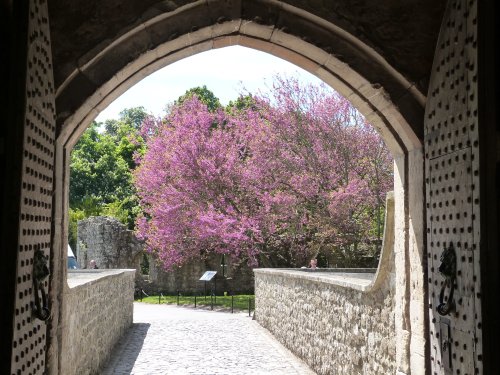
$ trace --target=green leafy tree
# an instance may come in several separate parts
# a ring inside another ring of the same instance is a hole
[[[226,105],[226,110],[228,113],[232,113],[239,112],[246,110],[257,110],[257,105],[256,100],[252,94],[248,94],[246,95],[241,95],[234,101],[231,100],[227,106]]]
[[[77,234],[77,225],[78,221],[85,219],[87,216],[86,216],[84,211],[80,209],[74,209],[70,208],[69,211],[69,219],[68,238],[68,242],[72,249],[76,250]]]
[[[187,99],[191,99],[193,96],[197,96],[200,101],[207,106],[208,112],[213,112],[222,107],[220,102],[218,98],[214,94],[211,90],[209,90],[205,85],[202,87],[195,87],[188,90],[180,97],[174,102],[174,105],[180,105],[186,101]]]
[[[133,160],[128,158],[128,151],[126,147],[119,147],[122,142],[129,143],[116,137],[97,132],[98,125],[94,123],[83,135],[73,151],[71,159],[70,196],[70,207],[80,207],[87,198],[91,197],[100,205],[108,204],[116,200],[121,200],[133,193],[133,188],[131,184],[131,177],[129,164],[133,164]]]
[[[91,216],[102,215],[113,216],[132,229],[137,215],[140,211],[135,188],[132,183],[132,176],[131,171],[136,167],[134,156],[136,152],[141,153],[144,146],[144,142],[139,132],[140,125],[148,115],[142,106],[121,111],[119,120],[107,120],[104,124],[93,122],[90,127],[86,130],[72,151],[70,167],[70,216],[69,241],[72,246],[76,246],[76,235],[77,221]]]
[[[116,136],[120,130],[123,130],[125,124],[125,128],[131,127],[135,130],[140,129],[142,122],[146,119],[148,115],[144,107],[140,106],[141,107],[137,107],[125,109],[120,112],[120,120],[112,119],[106,120],[104,124],[105,130],[107,134]]]

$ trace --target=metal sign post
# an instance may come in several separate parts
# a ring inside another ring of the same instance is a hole
[[[204,281],[205,287],[205,300],[206,298],[206,290],[207,282],[211,281],[213,279],[215,283],[215,280],[217,279],[214,278],[217,273],[217,271],[206,271],[199,280],[200,281]],[[215,289],[216,285],[214,288],[213,294],[215,294],[216,290]]]

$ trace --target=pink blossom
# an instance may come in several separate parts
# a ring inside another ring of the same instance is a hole
[[[163,119],[148,118],[141,131],[146,136],[147,148],[134,175],[145,217],[138,218],[137,231],[167,269],[210,252],[222,253],[247,260],[252,266],[276,257],[287,258],[289,263],[298,263],[310,258],[311,244],[318,238],[341,246],[368,237],[385,195],[392,185],[392,164],[390,155],[377,133],[351,105],[348,101],[324,87],[300,86],[297,80],[277,77],[272,97],[254,96],[254,105],[241,111],[211,112],[195,96],[172,108],[171,112]]]

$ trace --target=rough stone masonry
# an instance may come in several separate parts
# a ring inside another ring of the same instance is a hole
[[[373,274],[343,274],[335,272],[303,272],[299,270],[256,269],[256,306],[255,315],[258,322],[272,333],[281,343],[309,365],[317,374],[340,374],[357,375],[392,374],[396,373],[396,343],[394,319],[394,277],[387,277],[385,283],[374,290],[369,287]]]
[[[204,272],[210,270],[217,271],[217,293],[254,293],[254,281],[252,269],[243,261],[236,261],[227,256],[223,262],[221,254],[215,254],[188,262],[167,272],[149,255],[149,282],[144,282],[142,277],[140,264],[143,256],[144,246],[142,242],[138,240],[133,232],[115,218],[102,216],[97,216],[78,221],[77,258],[82,268],[87,268],[90,260],[95,259],[99,268],[104,269],[132,268],[136,270],[136,283],[148,293],[159,292],[173,294],[179,292],[189,294],[204,292],[204,284],[198,280]],[[209,285],[207,292],[211,291],[212,285]],[[221,262],[225,264],[223,271]]]
[[[101,216],[97,216],[78,221],[77,258],[82,268],[87,268],[90,260],[94,259],[99,268],[135,268],[140,276],[140,262],[142,258],[143,250],[143,245],[135,236],[133,231],[129,230],[120,222],[116,218]]]
[[[62,343],[61,350],[61,365],[60,374],[69,375],[82,375],[99,374],[102,366],[108,359],[114,345],[133,323],[134,270],[122,270],[75,270],[68,273],[68,284],[65,289],[64,304],[64,325],[60,339]]]

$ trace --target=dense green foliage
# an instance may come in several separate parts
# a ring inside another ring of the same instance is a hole
[[[250,94],[246,95],[241,95],[234,101],[230,101],[228,105],[226,107],[226,111],[230,113],[247,110],[248,109],[256,109],[257,107],[256,99]]]
[[[69,243],[74,248],[76,244],[77,221],[92,216],[103,215],[115,217],[131,229],[133,228],[135,219],[140,210],[135,189],[132,183],[132,177],[131,170],[135,168],[134,154],[142,151],[144,146],[142,138],[139,134],[139,127],[147,115],[143,107],[125,109],[120,114],[120,120],[107,120],[104,124],[94,122],[83,134],[71,153],[69,232]]]
[[[187,99],[191,99],[195,95],[202,103],[206,105],[208,110],[211,112],[213,112],[222,107],[219,99],[215,96],[213,92],[211,91],[204,85],[203,87],[198,87],[192,88],[188,90],[180,97],[174,102],[174,105],[178,106],[184,103]]]
[[[93,122],[83,134],[71,153],[70,173],[70,191],[69,230],[69,245],[76,249],[77,222],[88,217],[102,215],[114,217],[132,229],[140,209],[135,188],[132,182],[132,171],[136,166],[134,155],[144,153],[144,141],[140,134],[141,125],[148,115],[143,107],[136,107],[123,110],[119,119],[108,120],[103,123]],[[206,104],[210,110],[215,111],[222,107],[218,98],[204,86],[190,89],[175,101],[176,105],[196,95]]]

